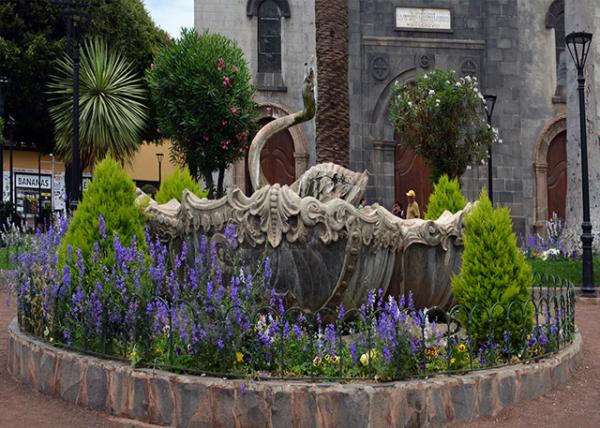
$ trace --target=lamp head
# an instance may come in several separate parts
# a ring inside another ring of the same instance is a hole
[[[589,52],[593,34],[586,32],[573,32],[565,37],[565,42],[579,72],[583,72]]]
[[[495,106],[497,99],[497,95],[487,94],[484,97],[486,103],[485,104],[485,108],[487,117],[489,122],[490,122],[494,112]]]

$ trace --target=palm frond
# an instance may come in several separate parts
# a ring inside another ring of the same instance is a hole
[[[83,165],[89,165],[109,155],[122,163],[129,161],[138,149],[141,142],[141,135],[148,118],[147,95],[141,78],[135,75],[132,64],[125,59],[119,52],[109,48],[104,40],[97,38],[86,40],[82,49],[80,75],[79,94],[80,153]],[[73,62],[68,56],[58,60],[55,75],[51,76],[48,93],[51,101],[50,114],[55,130],[56,152],[65,162],[70,162],[72,155],[73,73]]]

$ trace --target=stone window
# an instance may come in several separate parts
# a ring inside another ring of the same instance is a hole
[[[289,7],[287,0],[249,0],[247,7],[247,16],[257,16],[257,68],[256,85],[258,90],[267,91],[286,91],[282,76],[282,17],[289,18],[290,14]]]
[[[258,71],[261,72],[281,73],[281,13],[277,4],[272,0],[266,0],[261,3],[258,12]]]
[[[557,86],[553,100],[556,102],[565,102],[566,97],[565,92],[567,73],[567,55],[565,43],[565,27],[564,0],[555,0],[549,8],[546,17],[546,27],[549,29],[554,29],[555,37],[556,75]]]

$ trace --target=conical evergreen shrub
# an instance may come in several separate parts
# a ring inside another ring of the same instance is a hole
[[[76,263],[76,250],[80,248],[83,258],[86,263],[90,262],[95,243],[99,245],[100,254],[109,254],[113,247],[113,234],[117,232],[121,244],[125,246],[131,245],[133,237],[136,237],[138,247],[145,248],[144,220],[134,203],[136,195],[135,185],[122,168],[115,160],[108,158],[102,161],[95,167],[93,179],[84,193],[82,200],[75,212],[60,247],[59,260],[60,265]],[[71,246],[71,258],[68,257],[68,246]]]
[[[183,191],[187,189],[200,198],[206,198],[208,193],[202,191],[199,184],[191,175],[187,167],[182,170],[175,170],[173,174],[163,180],[157,193],[155,199],[160,204],[168,203],[171,199],[175,199],[181,202]]]
[[[458,315],[470,336],[480,343],[488,343],[492,339],[500,346],[514,350],[520,349],[532,328],[533,307],[528,301],[533,280],[531,269],[517,246],[516,236],[513,232],[508,208],[493,208],[485,190],[481,193],[479,202],[466,219],[464,239],[464,250],[460,275],[452,277],[452,288],[455,299],[465,309]]]
[[[460,185],[457,178],[450,180],[446,174],[445,174],[440,177],[438,182],[434,185],[434,189],[430,197],[428,207],[425,216],[425,220],[437,220],[443,213],[446,210],[452,213],[455,213],[463,209],[466,205],[466,201],[460,190]]]

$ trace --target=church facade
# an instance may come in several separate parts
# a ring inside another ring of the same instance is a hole
[[[492,124],[499,129],[502,143],[493,146],[494,201],[510,208],[516,230],[529,232],[543,228],[544,222],[555,212],[568,223],[581,221],[581,187],[579,144],[579,117],[574,66],[563,42],[565,34],[572,31],[593,31],[600,26],[600,4],[592,0],[380,0],[348,0],[348,72],[350,132],[350,167],[355,170],[369,170],[371,177],[367,200],[391,208],[395,200],[403,201],[407,189],[415,189],[423,206],[430,190],[428,166],[396,134],[388,118],[392,86],[397,82],[410,83],[418,75],[434,68],[453,69],[461,76],[477,76],[483,93],[498,96]],[[219,32],[237,40],[244,50],[253,70],[264,121],[301,109],[301,84],[306,64],[315,54],[315,23],[314,0],[196,0],[196,29]],[[290,181],[315,162],[315,125],[310,122],[284,136],[264,154],[263,167],[280,170],[285,163]],[[596,92],[600,87],[600,37],[599,33],[594,41],[588,62],[588,134],[593,222],[598,226],[600,190],[600,154]],[[469,199],[475,199],[488,178],[487,166],[473,165],[462,178],[463,188]],[[244,186],[244,164],[234,167],[233,183]]]

